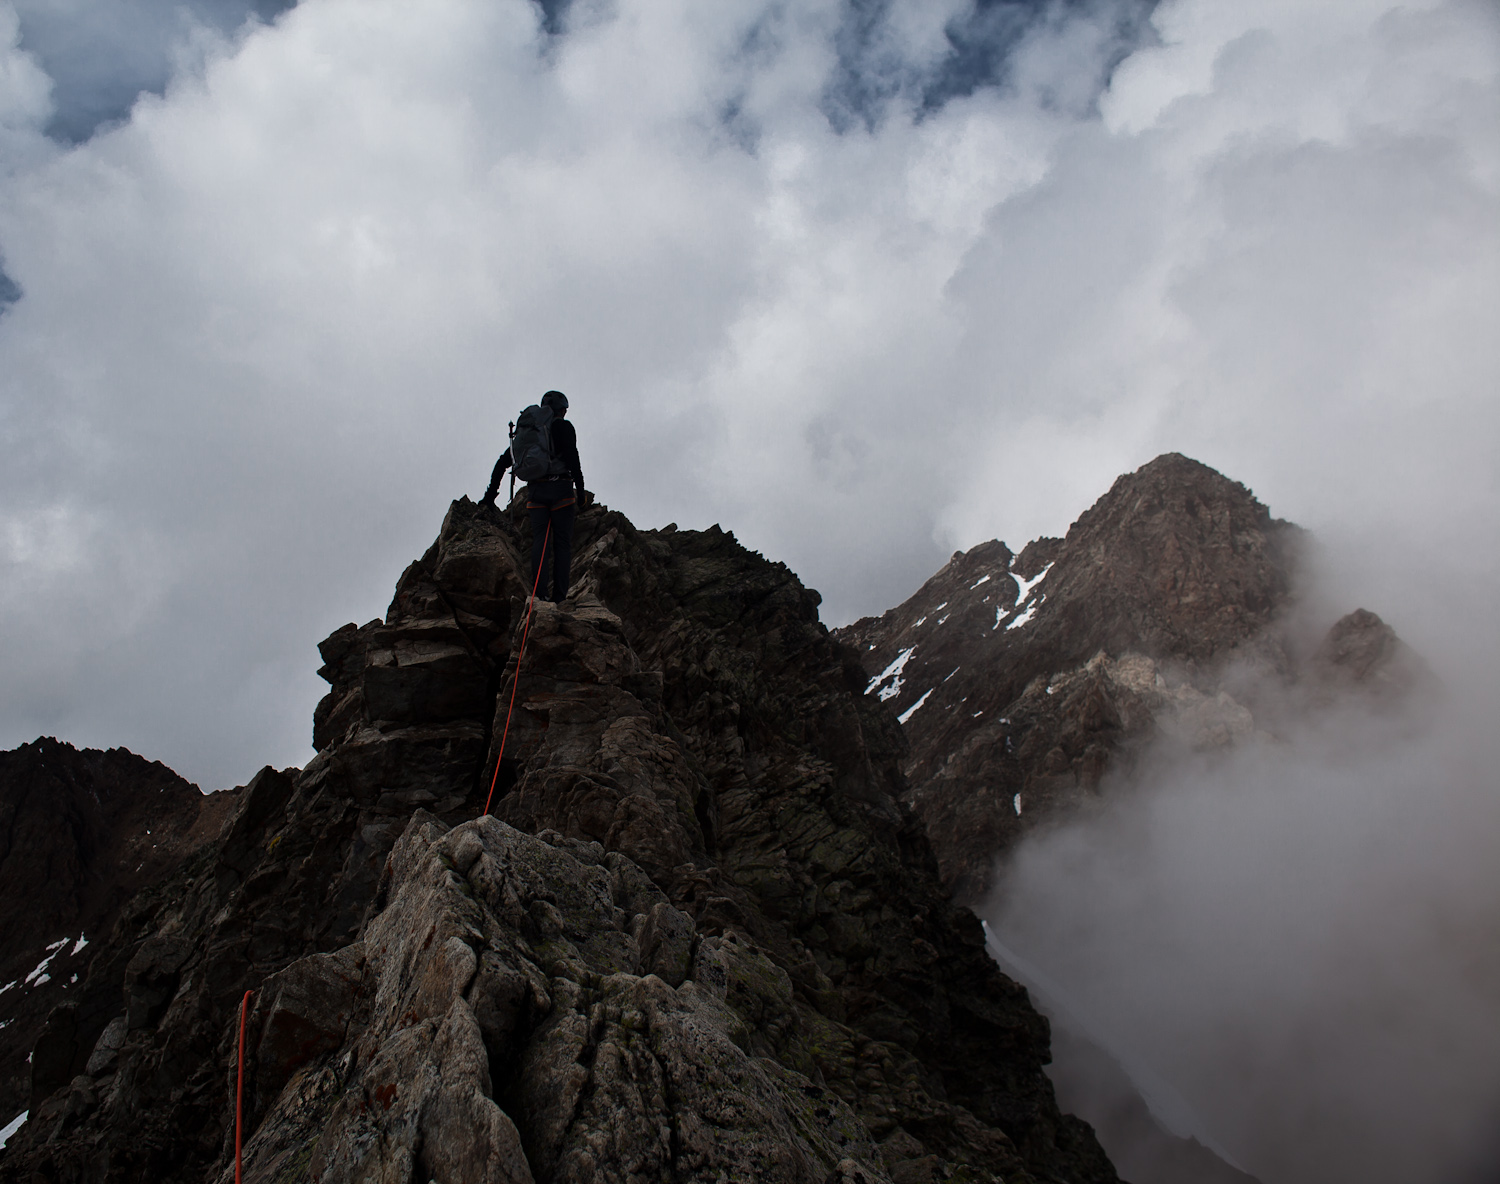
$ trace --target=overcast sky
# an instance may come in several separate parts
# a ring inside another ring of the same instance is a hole
[[[570,394],[589,487],[642,526],[721,524],[822,591],[829,625],[900,602],[958,546],[1060,533],[1120,473],[1174,448],[1216,466],[1325,540],[1342,594],[1369,604],[1430,652],[1463,652],[1461,618],[1493,649],[1500,487],[1496,397],[1500,375],[1500,19],[1488,0],[1209,0],[968,3],[961,0],[625,0],[538,5],[494,0],[307,0],[303,3],[0,0],[0,746],[52,734],[81,745],[126,745],[213,789],[308,757],[318,640],[343,622],[382,615],[398,572],[432,540],[451,497],[480,494],[514,412],[552,386]]]

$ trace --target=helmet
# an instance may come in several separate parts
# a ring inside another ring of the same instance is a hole
[[[566,411],[569,405],[566,395],[556,390],[550,390],[541,397],[541,405],[551,408],[555,412]]]

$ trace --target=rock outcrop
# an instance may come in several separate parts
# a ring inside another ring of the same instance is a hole
[[[643,532],[601,506],[580,517],[573,598],[567,606],[537,605],[515,681],[526,607],[521,560],[529,541],[504,513],[455,502],[432,549],[402,575],[386,620],[337,630],[321,647],[331,688],[313,722],[317,756],[302,770],[264,770],[243,789],[217,838],[130,900],[75,991],[94,1024],[74,1029],[83,1067],[38,1103],[0,1159],[0,1181],[232,1180],[232,1055],[241,995],[254,990],[248,1036],[246,1180],[533,1181],[1111,1181],[1117,1178],[1086,1125],[1059,1112],[1046,1076],[1048,1025],[986,956],[979,922],[947,898],[922,829],[903,804],[902,736],[891,712],[866,690],[857,657],[817,623],[817,595],[719,530]],[[494,781],[494,816],[478,818]]]
[[[1315,653],[1302,654],[1282,626],[1295,599],[1302,531],[1272,515],[1245,487],[1186,457],[1170,453],[1123,477],[1059,539],[1038,538],[1017,555],[997,540],[958,553],[909,600],[879,617],[866,618],[836,632],[861,655],[869,694],[896,709],[908,742],[908,797],[937,853],[943,878],[961,901],[976,903],[987,893],[995,861],[1023,835],[1094,799],[1106,772],[1123,778],[1146,743],[1164,741],[1202,750],[1238,743],[1273,724],[1289,703],[1318,707],[1355,688],[1375,696],[1400,695],[1423,677],[1420,661],[1375,614],[1360,610],[1338,622]]]

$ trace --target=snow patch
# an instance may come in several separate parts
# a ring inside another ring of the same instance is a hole
[[[1031,592],[1047,575],[1055,564],[1049,562],[1038,575],[1028,581],[1012,572],[1012,578],[1016,581],[1019,590],[1014,604],[1018,605],[1024,602]]]
[[[933,688],[929,688],[912,706],[898,716],[898,722],[904,725],[919,708],[922,707],[932,693]]]
[[[56,955],[54,953],[43,959],[22,981],[29,985],[39,985],[38,979],[41,975],[41,981],[45,981],[45,973],[50,963]]]
[[[915,621],[911,627],[911,628],[915,628],[919,627],[925,623],[927,618],[924,614],[924,616]]]
[[[12,980],[12,981],[0,987],[0,994],[3,994],[18,985],[18,980]]]
[[[0,1148],[4,1148],[10,1137],[15,1134],[28,1119],[29,1111],[24,1111],[4,1127],[0,1129]]]
[[[1033,618],[1037,607],[1037,603],[1033,603],[1026,608],[1027,609],[1005,625],[1007,631],[1023,626]]]
[[[959,672],[962,667],[956,667],[942,682],[946,682]]]
[[[883,702],[898,694],[903,683],[902,671],[917,647],[913,646],[901,651],[895,659],[878,675],[870,681],[865,692],[866,696],[880,688],[878,699]],[[892,680],[888,686],[883,685],[888,680]]]
[[[1013,802],[1014,809],[1017,816],[1021,815],[1022,811],[1021,800],[1021,794],[1017,793],[1014,797]]]
[[[69,952],[70,957],[76,955],[89,944],[86,935],[80,935],[73,947]]]
[[[996,619],[991,631],[999,628],[1004,618],[1010,610],[997,605],[996,608]]]
[[[48,953],[58,951],[63,945],[66,945],[69,939],[65,937],[58,941],[46,946],[45,949]]]
[[[990,575],[986,574],[970,586],[970,590],[975,589],[992,579]]]

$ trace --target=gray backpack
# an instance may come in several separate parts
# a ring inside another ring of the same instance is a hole
[[[518,417],[511,439],[512,470],[518,479],[528,482],[535,482],[567,476],[562,461],[553,453],[550,428],[554,419],[553,409],[539,405],[532,405],[523,410]]]

